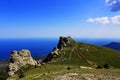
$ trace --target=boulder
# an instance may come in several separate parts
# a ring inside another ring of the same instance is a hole
[[[32,57],[29,50],[22,50],[20,51],[13,51],[10,55],[10,62],[8,66],[8,75],[14,75],[15,72],[19,70],[22,66],[29,65],[37,65],[37,63]]]

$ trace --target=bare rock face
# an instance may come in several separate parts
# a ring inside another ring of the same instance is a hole
[[[43,64],[51,61],[52,59],[57,58],[60,56],[59,51],[60,50],[67,46],[69,44],[70,44],[71,39],[72,41],[71,37],[67,36],[69,37],[63,37],[61,36],[58,43],[57,47],[54,48],[52,52],[48,54],[48,56],[40,63]]]
[[[59,42],[57,46],[58,49],[63,49],[63,47],[67,46],[68,43],[69,45],[71,38],[72,37],[67,36],[69,37],[63,37],[61,36],[59,40]]]
[[[8,75],[15,75],[13,74],[17,71],[23,66],[28,64],[29,65],[37,65],[37,63],[32,57],[29,50],[23,50],[19,51],[13,51],[10,56],[10,62],[8,66]]]

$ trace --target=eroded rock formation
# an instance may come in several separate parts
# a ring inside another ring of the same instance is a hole
[[[57,46],[58,49],[64,49],[62,48],[66,46],[70,43],[71,37],[70,36],[66,37],[62,37],[62,35],[59,40],[59,42]]]
[[[69,44],[70,44],[71,39],[72,40],[70,36],[66,37],[63,37],[61,36],[58,43],[57,48],[56,46],[50,54],[49,52],[49,55],[40,63],[43,64],[47,62],[50,62],[51,60],[60,56],[59,51],[60,50],[61,50]]]
[[[28,64],[29,65],[37,65],[37,63],[32,57],[29,50],[23,50],[19,51],[13,51],[10,55],[10,62],[8,66],[8,75],[15,75],[13,74],[17,71],[23,66]]]

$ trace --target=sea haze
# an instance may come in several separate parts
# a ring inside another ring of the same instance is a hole
[[[45,55],[51,52],[56,45],[57,47],[57,44],[59,40],[59,38],[40,38],[38,39],[0,39],[0,59],[4,59],[9,57],[10,53],[14,50],[18,50],[25,49],[31,50],[30,51],[32,55],[32,56],[41,55]],[[120,42],[120,39],[96,39],[80,38],[74,38],[76,41],[81,42],[92,44],[97,45],[105,45],[111,42]]]

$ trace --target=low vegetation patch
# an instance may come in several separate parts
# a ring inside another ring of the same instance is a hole
[[[9,77],[8,76],[7,72],[1,70],[0,73],[0,80],[5,80]]]

